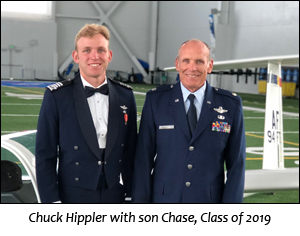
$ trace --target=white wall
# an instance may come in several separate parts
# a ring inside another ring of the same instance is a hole
[[[216,27],[216,44],[215,61],[277,55],[299,54],[299,2],[290,2],[284,1],[274,2],[240,2],[230,1],[228,11],[228,22],[224,24],[222,20]],[[46,22],[1,18],[1,49],[5,49],[12,45],[22,48],[22,51],[13,56],[13,63],[22,65],[22,67],[13,67],[13,77],[21,77],[22,68],[36,68],[36,77],[48,80],[56,79],[55,68],[59,68],[71,54],[74,48],[74,39],[79,29],[87,23],[97,23],[104,19],[95,7],[91,1],[56,1],[54,5],[54,20]],[[198,38],[210,44],[210,34],[208,16],[213,8],[218,8],[221,2],[215,1],[158,1],[156,60],[156,67],[163,68],[173,66],[180,45],[185,41],[191,38]],[[148,62],[149,54],[153,45],[151,22],[153,22],[153,1],[122,1],[111,14],[108,19],[133,55],[140,59]],[[131,60],[114,33],[111,33],[110,47],[113,52],[113,59],[107,69],[131,72],[132,67],[137,74],[138,69]],[[235,88],[237,92],[248,90],[253,93],[257,91],[256,87],[250,86],[251,80],[246,84],[241,83],[237,84],[235,75],[233,79],[222,78],[221,86],[225,88]],[[105,1],[98,1],[97,3],[106,15],[117,2]],[[9,51],[1,50],[1,65],[9,62]],[[1,66],[1,78],[7,78],[9,73],[8,66]],[[39,42],[36,46],[30,48],[29,43],[33,38]],[[57,65],[53,65],[57,52]],[[241,76],[240,81],[244,81]]]
[[[216,60],[222,60],[239,59],[255,57],[271,56],[284,55],[299,54],[299,1],[232,1],[229,5],[229,21],[227,25],[219,24],[217,28],[217,36]]]
[[[17,66],[13,66],[12,69],[11,77],[18,78],[22,78],[22,70],[24,78],[30,77],[34,69],[36,78],[43,78],[52,79],[57,76],[53,74],[53,65],[56,49],[56,23],[51,21],[46,21],[42,22],[26,20],[18,20],[3,18],[1,18],[1,78],[9,78],[10,76],[9,66],[8,66],[10,58],[8,49],[10,45],[14,45],[17,51],[12,51],[12,64]]]
[[[161,68],[175,66],[175,58],[182,43],[192,38],[197,38],[210,44],[210,33],[208,17],[211,13],[211,8],[217,8],[217,1],[182,1],[178,2],[168,1],[163,1],[159,3],[158,45],[157,43],[157,66]]]

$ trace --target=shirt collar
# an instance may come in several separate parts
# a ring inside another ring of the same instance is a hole
[[[196,98],[199,102],[203,100],[205,94],[206,86],[206,81],[205,84],[199,89],[195,92],[191,94],[194,94]],[[185,88],[181,82],[180,82],[182,94],[183,96],[183,100],[185,103],[188,97],[191,93],[189,90]]]
[[[88,86],[94,88],[96,87],[93,86],[85,80],[82,76],[83,75],[80,75],[81,77],[82,82],[83,86],[84,89],[86,87],[84,86]],[[107,84],[107,77],[105,77],[105,79],[103,83],[97,87],[95,88],[98,88],[104,85],[105,84]]]

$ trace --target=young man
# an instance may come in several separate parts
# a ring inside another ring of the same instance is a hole
[[[80,72],[73,80],[58,83],[47,87],[41,109],[37,128],[36,147],[36,172],[39,192],[42,202],[83,203],[124,203],[125,196],[131,194],[131,184],[136,138],[136,105],[131,87],[112,80],[106,77],[106,71],[108,64],[112,59],[112,52],[109,48],[109,41],[110,35],[108,29],[104,26],[93,24],[84,26],[78,33],[75,39],[75,49],[72,54],[74,62],[78,63]]]

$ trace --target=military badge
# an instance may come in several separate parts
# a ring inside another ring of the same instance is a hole
[[[123,106],[120,106],[123,110],[124,115],[125,125],[127,125],[128,117],[127,110],[126,112],[127,108],[124,104]]]
[[[221,113],[225,113],[229,111],[224,109],[220,106],[219,108],[214,108],[215,112],[216,110],[217,112],[223,114]]]
[[[126,113],[127,108],[124,104],[123,106],[119,106],[123,109],[123,113]]]
[[[212,125],[212,131],[220,132],[229,133],[230,133],[231,128],[231,124],[230,126],[227,122],[215,121],[217,122],[213,122]]]

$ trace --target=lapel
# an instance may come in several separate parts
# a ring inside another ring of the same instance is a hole
[[[213,88],[207,83],[206,82],[207,89],[206,87],[205,95],[202,107],[201,112],[195,131],[191,140],[191,143],[200,135],[207,126],[208,125],[212,126],[211,121],[213,119],[214,115],[213,109],[214,105]]]
[[[107,158],[110,154],[115,144],[118,134],[120,119],[123,115],[123,113],[120,113],[121,111],[118,98],[117,93],[112,82],[108,78],[107,80],[109,91],[109,108],[108,123],[107,138],[105,154],[105,160],[107,160]]]
[[[73,87],[73,96],[76,110],[77,116],[82,133],[85,140],[89,147],[92,151],[97,157],[97,158],[101,159],[99,145],[97,140],[97,136],[92,117],[90,111],[89,107],[84,91],[82,82],[80,76],[79,72],[78,75],[74,78]]]
[[[183,98],[180,86],[180,84],[179,82],[175,84],[172,90],[172,93],[169,101],[170,107],[170,112],[176,123],[184,134],[185,134],[190,141],[191,137],[191,136],[188,123],[185,109],[184,104]]]

